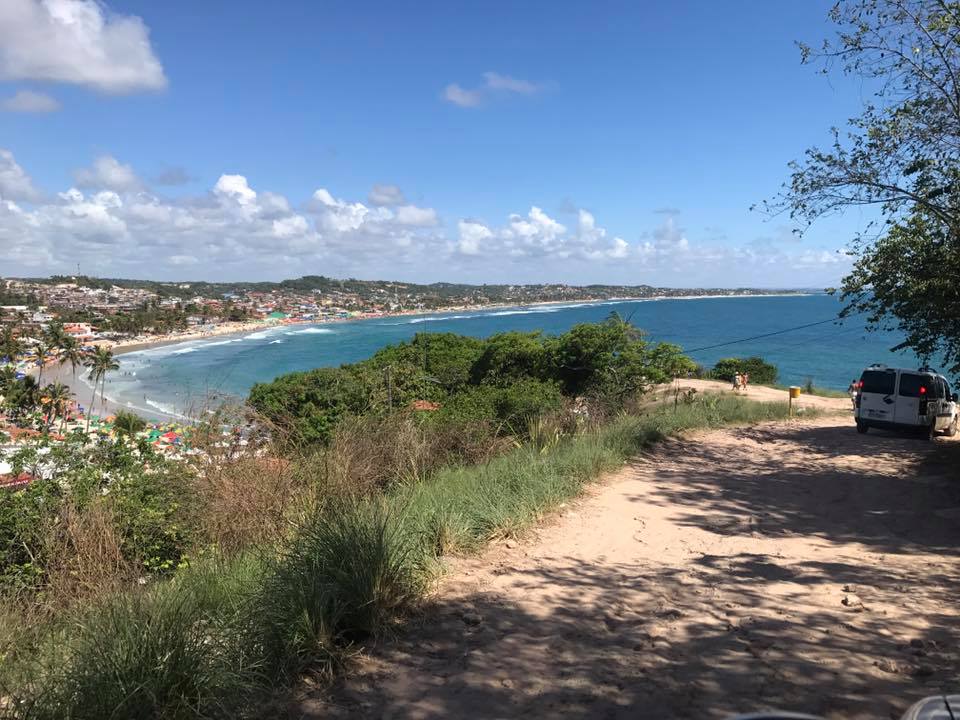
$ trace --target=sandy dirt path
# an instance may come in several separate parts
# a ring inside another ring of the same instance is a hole
[[[291,718],[724,718],[733,713],[775,707],[839,718],[894,718],[917,698],[960,685],[960,444],[879,433],[857,435],[848,416],[705,432],[665,443],[564,508],[522,542],[499,545],[480,558],[455,561],[434,597],[398,637],[370,650],[332,692],[304,690],[291,709]]]

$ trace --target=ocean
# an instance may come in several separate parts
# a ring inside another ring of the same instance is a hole
[[[268,381],[282,374],[362,360],[383,346],[405,340],[422,331],[451,332],[481,337],[504,331],[541,331],[548,334],[562,333],[577,323],[601,321],[614,310],[648,333],[648,340],[680,344],[699,363],[709,366],[722,357],[758,355],[778,366],[781,384],[802,384],[809,379],[823,387],[845,389],[865,366],[875,362],[916,367],[918,361],[910,352],[890,352],[900,339],[895,333],[868,333],[860,317],[831,323],[841,306],[836,298],[825,295],[641,300],[490,309],[481,311],[370,319],[313,326],[279,326],[235,338],[224,336],[132,352],[119,356],[120,370],[107,377],[107,397],[155,420],[191,414],[225,399],[243,398],[255,383]],[[828,322],[767,337],[702,350],[698,349],[822,321]]]

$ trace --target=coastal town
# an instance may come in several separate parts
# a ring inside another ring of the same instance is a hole
[[[502,285],[474,285],[442,283],[427,285],[386,281],[338,280],[315,275],[274,283],[163,282],[128,280],[104,280],[83,276],[56,276],[45,279],[0,279],[0,328],[14,328],[24,347],[18,357],[0,355],[22,373],[41,364],[34,347],[51,323],[55,323],[61,333],[85,347],[104,346],[122,351],[153,344],[199,339],[216,335],[250,332],[275,324],[320,323],[442,311],[478,310],[491,307],[627,299],[793,294],[801,291],[745,288],[731,289],[689,289],[640,286]],[[57,360],[57,353],[47,361]]]

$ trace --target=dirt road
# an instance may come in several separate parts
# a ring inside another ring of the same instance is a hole
[[[892,718],[921,696],[960,687],[960,442],[925,440],[880,433],[857,435],[848,416],[707,432],[666,443],[599,485],[519,544],[499,545],[481,558],[455,561],[434,598],[401,636],[372,650],[331,694],[304,692],[290,715],[309,718],[724,718],[733,713],[775,707],[839,718]]]

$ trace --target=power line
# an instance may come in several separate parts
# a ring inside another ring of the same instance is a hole
[[[706,346],[690,349],[685,349],[684,353],[692,353],[750,341],[778,335],[802,329],[821,325],[836,322],[838,318],[834,318],[805,324],[772,332],[749,337],[724,342]]]
[[[807,338],[798,342],[791,342],[784,344],[776,344],[778,349],[788,348],[808,344],[814,342],[822,342],[826,340],[830,340],[838,336],[857,332],[866,333],[866,329],[862,327],[850,327],[834,332],[827,333],[810,338]]]

